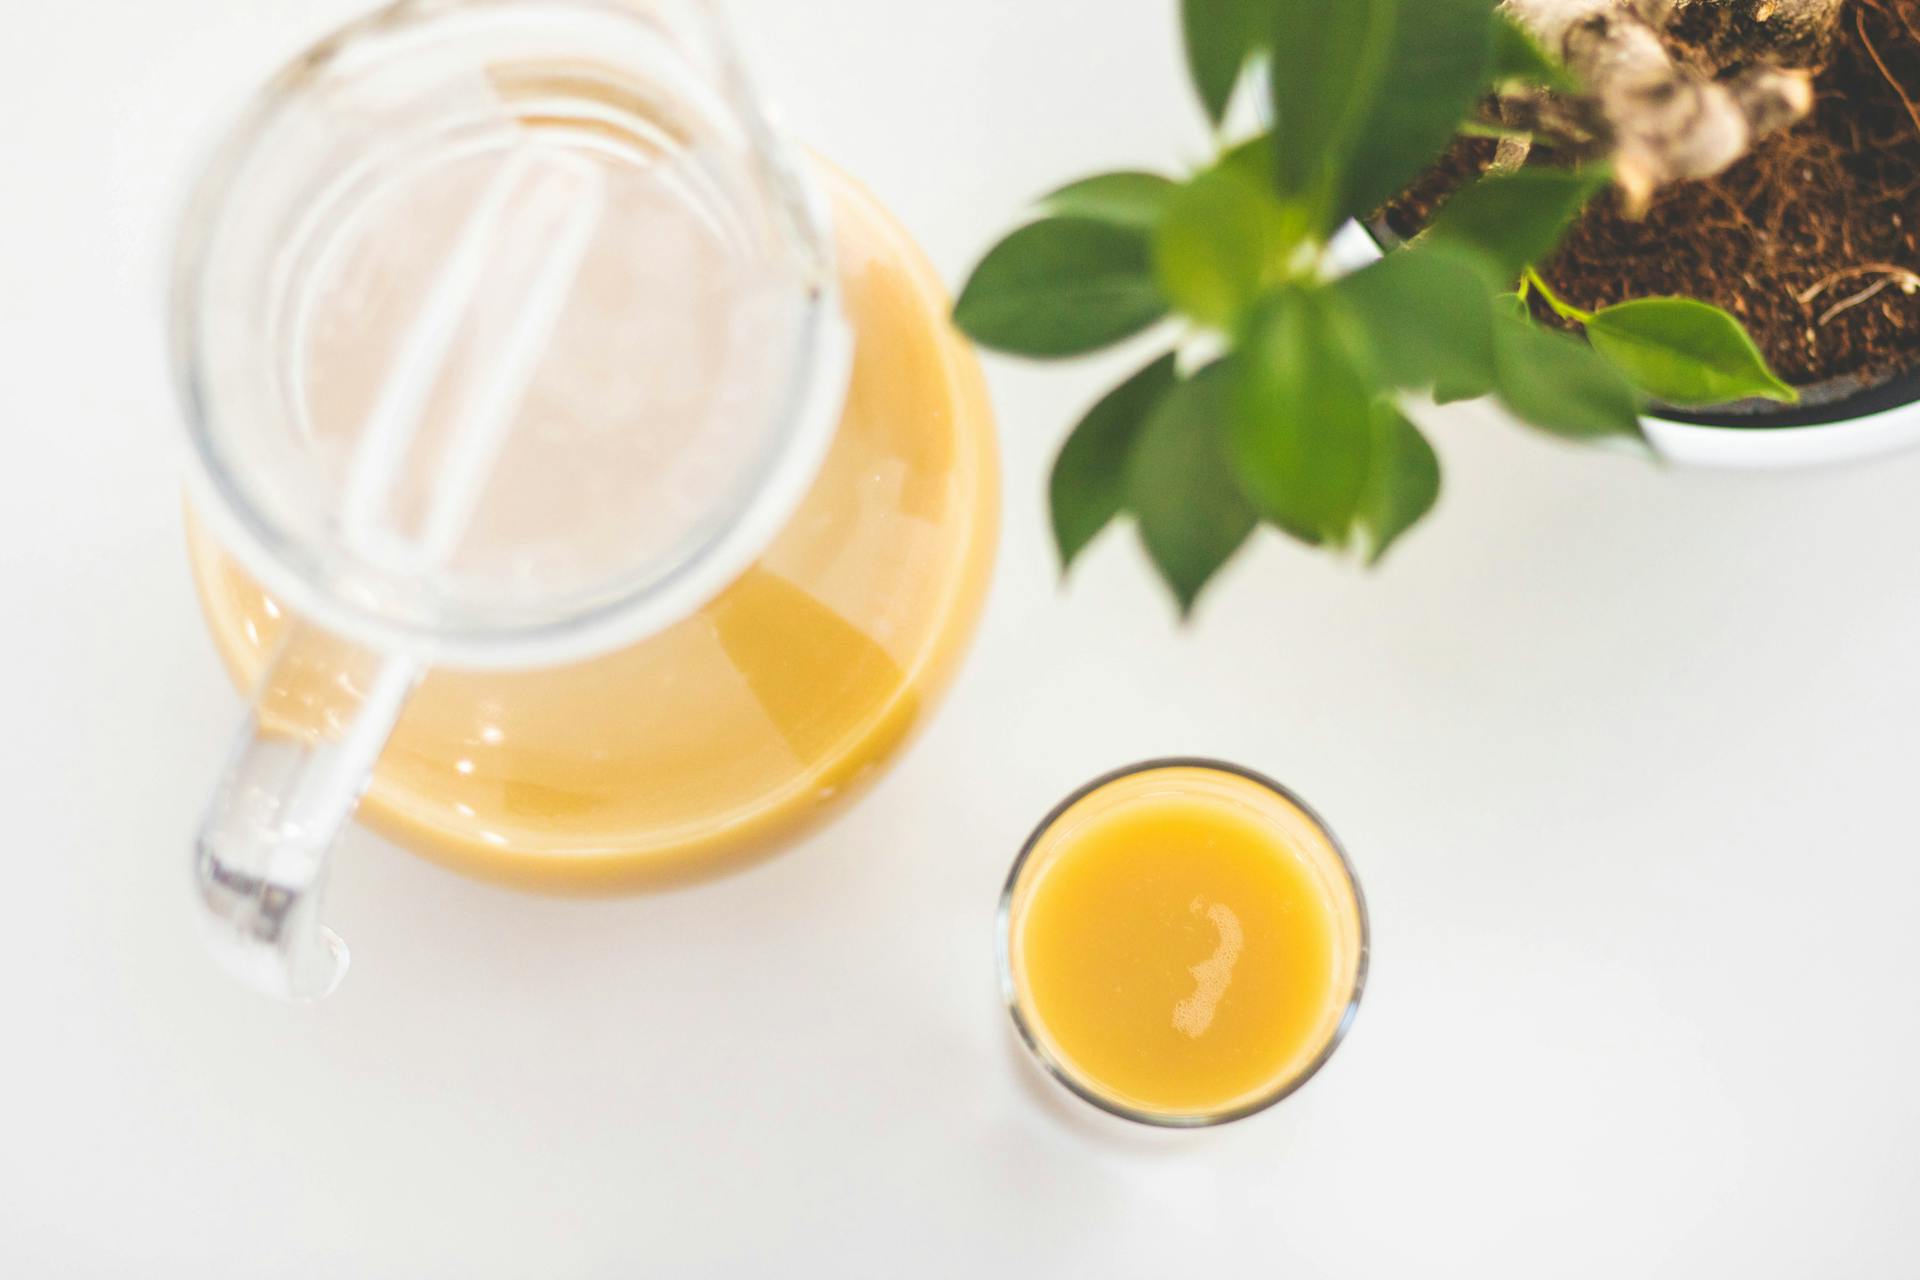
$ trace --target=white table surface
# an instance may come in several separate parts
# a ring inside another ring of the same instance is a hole
[[[1374,575],[1263,540],[1181,632],[1126,534],[1108,539],[1062,592],[1045,539],[1042,476],[1068,421],[1125,361],[1053,369],[992,362],[1008,480],[1003,561],[975,655],[942,716],[859,810],[785,858],[700,889],[609,902],[546,901],[464,881],[357,833],[340,858],[329,914],[356,948],[348,984],[320,1008],[277,1007],[226,982],[190,929],[185,841],[239,710],[196,616],[182,553],[172,403],[163,371],[159,278],[179,183],[210,134],[266,70],[356,7],[352,0],[5,0],[0,13],[0,637],[0,780],[10,820],[0,940],[0,1275],[246,1277],[1236,1275],[1343,1277],[1897,1276],[1920,1266],[1919,930],[1920,458],[1782,477],[1676,473],[1537,440],[1475,406],[1427,416],[1447,468],[1439,511]],[[1164,1139],[1094,1126],[1029,1085],[999,1006],[990,961],[991,910],[1010,856],[1036,816],[1085,777],[1139,756],[1223,754],[1279,775],[1323,810],[1354,852],[1374,913],[1374,973],[1354,1034],[1319,1079],[1275,1111],[1220,1132]],[[734,0],[753,58],[793,128],[871,182],[955,278],[1028,196],[1080,170],[1193,158],[1200,138],[1179,77],[1171,0]]]

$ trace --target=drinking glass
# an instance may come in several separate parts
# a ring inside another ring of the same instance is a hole
[[[1330,1059],[1356,1015],[1365,984],[1370,947],[1366,905],[1350,861],[1330,829],[1307,804],[1278,782],[1252,770],[1216,759],[1180,757],[1149,760],[1110,772],[1073,791],[1042,819],[1016,856],[1003,890],[996,918],[996,961],[1004,999],[1019,1041],[1047,1074],[1081,1099],[1106,1112],[1145,1125],[1176,1129],[1207,1127],[1238,1120],[1268,1108],[1296,1091]],[[1315,1032],[1279,1074],[1252,1095],[1218,1107],[1157,1107],[1124,1097],[1075,1064],[1047,1026],[1030,991],[1024,929],[1034,893],[1078,835],[1136,806],[1150,805],[1167,796],[1225,807],[1269,836],[1276,855],[1298,859],[1326,908],[1328,976]]]

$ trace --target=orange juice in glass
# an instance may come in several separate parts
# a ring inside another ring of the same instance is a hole
[[[1262,776],[1218,761],[1179,759],[1142,764],[1104,776],[1073,794],[1040,824],[1013,866],[998,914],[1001,977],[1016,1030],[1044,1067],[1077,1095],[1122,1118],[1169,1127],[1198,1127],[1234,1120],[1261,1110],[1300,1087],[1330,1056],[1357,1009],[1367,969],[1368,935],[1364,902],[1350,865],[1327,827],[1294,795]]]

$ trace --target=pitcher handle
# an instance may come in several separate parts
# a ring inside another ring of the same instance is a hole
[[[267,994],[290,1000],[317,1000],[333,991],[348,967],[349,953],[341,938],[321,923],[320,907],[330,853],[370,780],[372,769],[422,671],[416,659],[358,650],[308,624],[291,624],[265,674],[195,840],[194,873],[201,919],[216,959],[236,977]]]

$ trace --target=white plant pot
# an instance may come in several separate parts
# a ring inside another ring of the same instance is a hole
[[[1782,469],[1866,460],[1920,446],[1920,376],[1909,374],[1895,383],[1824,405],[1786,409],[1753,417],[1753,425],[1733,425],[1734,415],[1707,413],[1669,416],[1647,415],[1641,419],[1648,442],[1665,459],[1676,464],[1727,469]],[[1329,251],[1338,270],[1351,271],[1379,258],[1383,252],[1369,233],[1357,223],[1349,223],[1335,236]]]
[[[1902,383],[1905,399],[1874,411],[1854,412],[1825,421],[1775,425],[1746,426],[1691,422],[1649,414],[1642,419],[1647,439],[1661,456],[1677,464],[1736,469],[1782,469],[1863,460],[1892,454],[1920,445],[1920,379],[1909,378]],[[1844,413],[1849,401],[1829,407]]]

